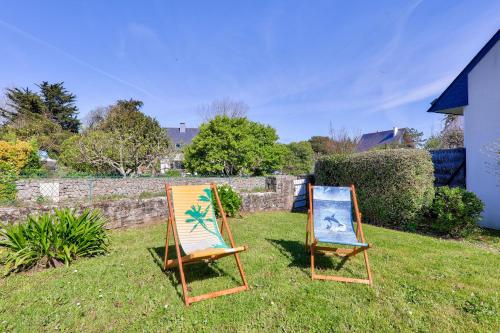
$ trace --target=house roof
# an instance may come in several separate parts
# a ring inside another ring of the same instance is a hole
[[[474,57],[469,63],[452,82],[443,92],[439,97],[432,102],[427,112],[429,112],[459,114],[463,114],[463,106],[468,105],[468,74],[481,60],[500,39],[500,28],[493,36]]]
[[[407,128],[402,128],[398,130],[396,135],[394,135],[394,130],[390,130],[363,134],[361,138],[356,147],[356,151],[360,152],[369,150],[374,147],[381,145],[383,145],[402,142],[401,140]]]
[[[199,128],[185,128],[185,132],[181,132],[181,129],[178,127],[168,127],[167,129],[166,127],[167,132],[175,146],[179,145],[177,144],[183,145],[190,144],[193,139],[199,132]]]

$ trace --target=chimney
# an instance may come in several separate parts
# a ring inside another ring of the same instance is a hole
[[[183,122],[181,122],[180,125],[180,133],[185,133],[186,131],[186,124]]]
[[[393,130],[393,136],[396,136],[398,132],[398,127],[394,127]]]

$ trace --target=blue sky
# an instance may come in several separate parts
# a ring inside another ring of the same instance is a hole
[[[500,26],[500,1],[494,1],[256,1],[13,1],[3,2],[0,14],[0,87],[29,86],[42,81],[64,81],[68,89],[77,95],[81,118],[94,107],[108,105],[119,99],[134,98],[144,101],[143,111],[157,118],[163,126],[175,126],[184,120],[191,127],[201,122],[198,110],[201,104],[225,97],[242,100],[250,106],[249,119],[274,125],[283,142],[303,140],[313,135],[327,135],[330,121],[334,128],[345,128],[355,133],[389,129],[393,127],[414,127],[429,134],[440,129],[441,116],[425,113],[430,101],[444,89]]]

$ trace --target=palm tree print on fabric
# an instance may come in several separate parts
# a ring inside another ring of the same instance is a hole
[[[207,218],[207,215],[212,207],[211,192],[209,188],[203,190],[203,194],[199,195],[198,200],[203,203],[207,203],[205,207],[203,207],[199,204],[190,206],[192,207],[184,213],[192,218],[185,219],[186,223],[194,223],[194,225],[190,232],[192,232],[199,226],[200,226],[210,233],[217,237],[219,243],[212,246],[214,248],[226,248],[227,246],[218,231],[218,227],[217,222],[214,215],[210,214]]]

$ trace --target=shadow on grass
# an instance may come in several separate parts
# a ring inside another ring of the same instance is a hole
[[[241,282],[236,279],[234,275],[227,272],[220,267],[216,261],[208,263],[200,261],[192,264],[184,265],[184,272],[187,284],[194,281],[200,281],[223,276],[228,276],[233,281],[239,284]],[[165,253],[165,247],[150,247],[152,248],[147,248],[155,263],[169,279],[172,285],[176,288],[180,283],[180,277],[178,268],[176,267],[166,270],[163,269],[163,261]],[[169,245],[169,259],[176,258],[176,251],[174,245]],[[178,294],[182,297],[180,290]]]
[[[281,254],[290,260],[288,267],[296,267],[301,269],[309,274],[310,266],[310,254],[306,251],[304,243],[297,241],[281,239],[266,239],[269,243],[279,250]],[[332,269],[338,271],[343,268],[348,259],[346,256],[341,258],[332,256],[316,255],[315,258],[315,265],[316,269]],[[353,272],[349,269],[345,269],[349,273]]]

